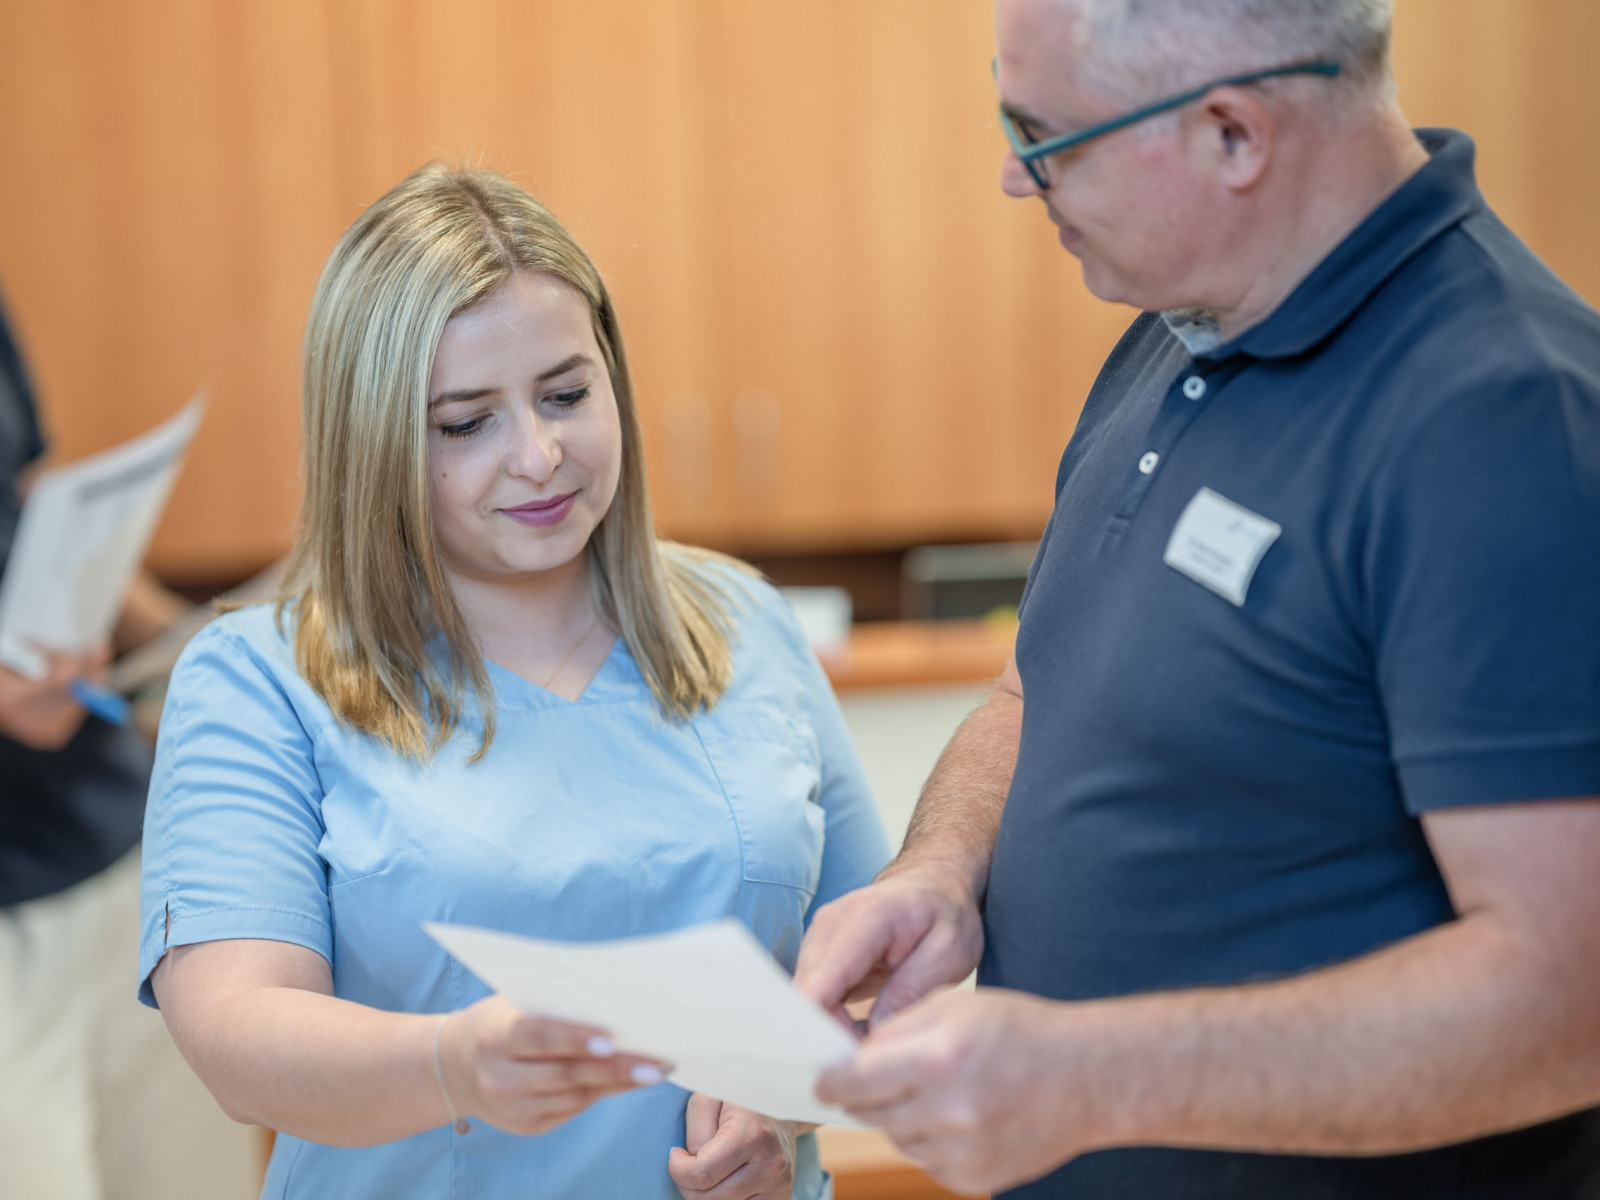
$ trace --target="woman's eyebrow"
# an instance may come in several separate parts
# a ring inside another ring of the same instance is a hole
[[[536,375],[535,382],[544,382],[567,373],[578,367],[593,364],[593,357],[578,351]],[[436,405],[459,402],[467,402],[494,394],[501,389],[489,387],[481,387],[455,390],[443,393],[429,401],[430,409]]]
[[[484,387],[458,390],[443,393],[429,401],[429,408],[442,404],[475,400],[494,393],[500,389]]]
[[[593,359],[583,352],[577,352],[562,360],[539,374],[536,378],[536,382],[543,382],[564,374],[579,366],[586,365],[592,365]]]

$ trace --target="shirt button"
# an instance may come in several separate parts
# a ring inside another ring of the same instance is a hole
[[[1192,375],[1185,380],[1182,387],[1183,394],[1191,401],[1196,401],[1203,397],[1207,389],[1206,381],[1198,375]]]
[[[1149,475],[1154,471],[1160,459],[1160,455],[1154,451],[1148,451],[1139,459],[1138,468],[1142,474]]]

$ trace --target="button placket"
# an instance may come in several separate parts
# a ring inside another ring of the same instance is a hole
[[[1135,515],[1154,481],[1159,467],[1186,430],[1209,401],[1215,388],[1191,363],[1188,369],[1179,373],[1170,384],[1147,437],[1143,450],[1134,463],[1116,516],[1125,522]]]

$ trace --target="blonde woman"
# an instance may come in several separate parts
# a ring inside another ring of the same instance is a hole
[[[655,541],[648,511],[638,421],[614,310],[593,264],[548,210],[498,175],[425,167],[374,204],[337,243],[315,293],[304,350],[306,503],[283,602],[224,615],[191,644],[172,679],[146,822],[141,997],[159,1005],[180,1048],[231,1116],[280,1130],[263,1195],[293,1197],[819,1197],[830,1190],[806,1134],[662,1082],[659,1064],[617,1053],[601,1030],[520,1017],[429,941],[420,924],[434,918],[573,940],[643,934],[733,913],[790,966],[812,907],[870,880],[888,850],[828,686],[780,598],[727,559]]]

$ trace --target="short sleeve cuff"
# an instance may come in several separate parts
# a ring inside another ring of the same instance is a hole
[[[289,910],[268,908],[227,908],[198,912],[172,913],[169,927],[163,931],[161,922],[148,934],[141,948],[139,998],[142,1003],[153,1008],[158,1007],[149,979],[168,949],[178,946],[223,940],[248,939],[276,941],[306,947],[332,962],[332,933],[325,919]]]
[[[1443,808],[1600,795],[1600,740],[1581,744],[1403,759],[1396,765],[1406,809],[1414,815]]]

